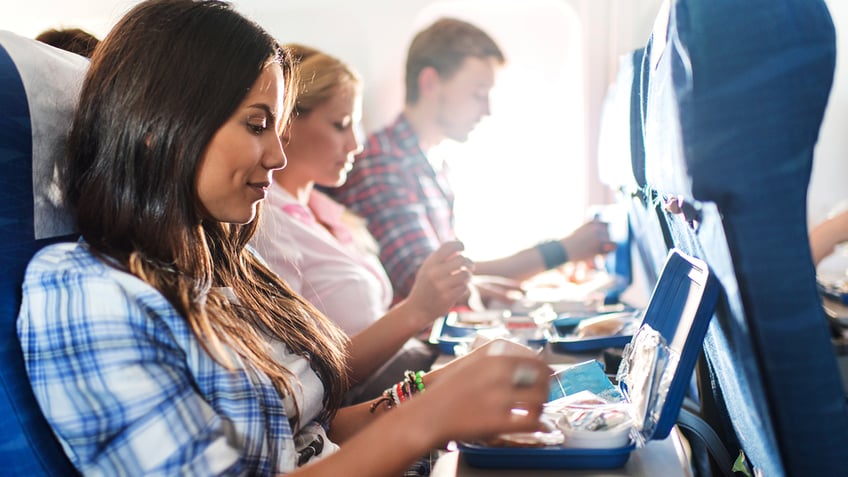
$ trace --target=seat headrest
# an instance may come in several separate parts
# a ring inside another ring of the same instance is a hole
[[[21,284],[25,266],[34,252],[51,242],[74,239],[72,218],[62,205],[55,166],[64,153],[67,133],[88,61],[84,58],[5,31],[0,31],[0,159],[3,171],[0,177],[0,267],[0,358],[0,457],[3,474],[40,476],[53,475],[74,475],[75,471],[40,411],[28,381],[15,325],[21,298]]]
[[[26,96],[6,97],[7,101],[11,102],[13,110],[4,112],[5,118],[0,128],[14,140],[24,142],[31,141],[29,148],[23,143],[13,147],[4,144],[5,160],[15,163],[31,160],[32,187],[33,233],[36,240],[69,234],[73,231],[72,219],[62,204],[57,182],[56,165],[64,151],[67,132],[88,63],[86,58],[7,31],[0,31],[0,45],[7,55],[6,61],[11,61],[14,70],[8,71],[4,68],[0,82],[21,81]],[[17,95],[18,88],[2,87],[3,95]],[[15,70],[18,78],[14,77]]]
[[[634,78],[641,65],[642,49],[620,55],[615,79],[609,87],[602,107],[598,146],[598,163],[599,177],[602,183],[615,190],[624,187],[633,188],[637,186],[632,169],[632,145],[634,132],[632,128],[632,98],[634,94]],[[641,136],[641,129],[637,132]]]

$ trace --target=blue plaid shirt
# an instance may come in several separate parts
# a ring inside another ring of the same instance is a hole
[[[234,373],[215,362],[203,349],[181,315],[152,287],[130,274],[119,271],[94,257],[84,243],[55,245],[40,251],[29,264],[24,282],[22,307],[18,319],[18,333],[33,390],[47,419],[74,464],[83,474],[110,475],[237,475],[286,472],[295,468],[298,457],[293,433],[287,417],[286,404],[265,374],[242,367]],[[317,389],[303,403],[298,395],[304,431],[323,434],[323,429],[313,419],[320,412],[322,387]],[[304,359],[287,354],[296,375],[318,380]]]

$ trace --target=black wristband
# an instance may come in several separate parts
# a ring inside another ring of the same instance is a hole
[[[546,270],[549,270],[564,264],[568,261],[568,255],[566,249],[559,241],[553,240],[540,243],[536,247],[542,256]]]

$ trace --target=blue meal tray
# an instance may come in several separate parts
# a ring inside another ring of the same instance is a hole
[[[589,311],[577,313],[572,312],[562,313],[550,322],[557,330],[561,334],[565,335],[571,332],[584,320],[617,313],[633,312],[637,311],[637,309],[622,303],[612,305],[607,305],[595,311]]]
[[[667,347],[679,356],[676,367],[667,371],[673,377],[655,424],[649,426],[652,432],[645,439],[662,439],[668,436],[675,423],[709,324],[714,312],[720,289],[719,283],[703,261],[673,249],[669,253],[662,271],[643,316],[642,327],[649,326],[661,335]],[[636,445],[610,449],[589,449],[561,447],[496,447],[460,442],[457,446],[470,466],[485,468],[587,469],[609,469],[624,466]],[[634,354],[633,361],[628,363],[631,370],[642,369],[651,369],[651,363],[637,362],[639,354]],[[619,388],[624,396],[632,397],[625,382],[620,382]],[[641,416],[646,423],[648,416]]]
[[[462,443],[458,445],[466,462],[472,467],[486,468],[526,469],[530,468],[543,469],[611,469],[620,467],[626,464],[635,445],[610,449],[585,449],[558,447],[491,447],[482,445]]]
[[[440,353],[451,356],[455,355],[454,349],[457,344],[470,344],[473,340],[476,330],[472,328],[459,328],[450,326],[445,324],[446,317],[441,317],[434,321],[428,340],[431,344],[438,346]]]
[[[613,315],[611,313],[593,315],[573,318],[557,319],[552,322],[552,326],[548,331],[552,351],[562,353],[581,353],[598,351],[607,348],[622,348],[632,340],[632,333],[628,333],[616,335],[584,338],[577,337],[572,334],[577,325],[585,319]],[[621,313],[633,314],[638,311],[632,309]]]
[[[511,328],[505,324],[511,319],[505,316],[500,323],[484,324],[470,324],[457,322],[458,313],[452,312],[434,321],[428,341],[437,346],[442,354],[449,355],[455,355],[455,347],[462,344],[471,345],[478,331],[492,330],[501,327]],[[547,337],[540,330],[539,335],[530,337],[518,335],[513,337],[532,347],[544,346],[547,342]],[[520,333],[520,329],[514,329],[514,333]]]
[[[563,353],[583,353],[594,352],[609,348],[622,348],[628,344],[632,339],[632,335],[619,335],[613,336],[596,338],[572,339],[553,339],[549,340],[553,351]]]
[[[554,327],[549,340],[552,351],[562,353],[584,353],[597,351],[608,348],[622,348],[628,344],[631,340],[633,335],[620,335],[592,338],[581,338],[571,337],[562,334]]]

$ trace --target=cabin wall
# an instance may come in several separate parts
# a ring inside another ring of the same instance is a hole
[[[403,67],[406,49],[413,33],[430,21],[422,20],[442,3],[461,4],[469,11],[482,5],[489,9],[509,10],[512,0],[467,0],[463,1],[411,0],[400,2],[389,0],[372,0],[367,8],[353,2],[340,2],[336,0],[291,0],[277,3],[271,14],[266,1],[237,1],[245,13],[252,14],[283,42],[299,41],[322,49],[348,61],[365,76],[366,84],[363,118],[367,132],[376,129],[392,120],[403,104]],[[635,2],[631,0],[554,0],[540,3],[540,8],[558,2],[567,5],[577,16],[582,27],[583,54],[584,122],[585,181],[588,185],[584,202],[588,204],[606,203],[611,200],[609,192],[597,179],[597,141],[601,107],[610,82],[615,76],[619,55],[644,46],[662,0]],[[524,40],[543,42],[547,40],[535,34],[535,23],[518,26],[525,31]],[[260,18],[257,13],[261,10],[267,12]]]
[[[372,0],[356,2],[337,0],[292,0],[272,2],[265,0],[238,0],[233,2],[240,11],[252,17],[284,42],[296,41],[315,46],[347,60],[363,74],[367,82],[364,110],[365,127],[370,131],[384,124],[393,117],[402,103],[402,68],[405,50],[412,32],[419,26],[421,12],[441,3],[462,3],[502,7],[512,0]],[[568,5],[578,17],[582,26],[584,69],[583,74],[585,159],[586,205],[610,201],[610,193],[597,179],[597,139],[602,102],[610,82],[615,76],[619,56],[645,44],[661,0],[550,0]],[[834,86],[817,149],[808,202],[811,223],[817,222],[835,207],[848,206],[848,189],[844,186],[848,173],[848,134],[844,133],[848,118],[848,37],[838,34],[838,60]],[[14,0],[0,0],[0,28],[32,37],[45,28],[56,26],[80,26],[102,37],[119,17],[136,2],[132,0],[33,0],[25,2]],[[841,0],[827,0],[838,32],[848,30],[848,3]],[[522,26],[529,32],[527,41],[546,41],[533,35],[534,24]]]

